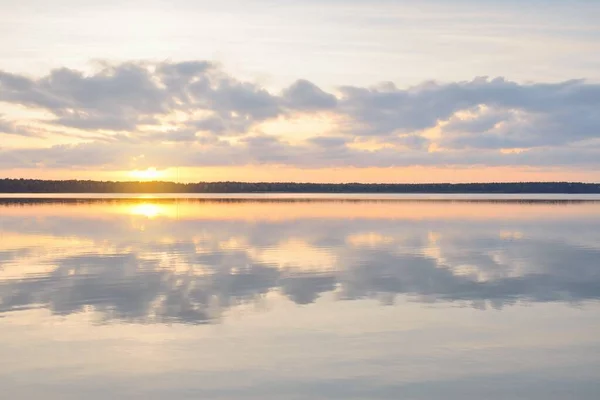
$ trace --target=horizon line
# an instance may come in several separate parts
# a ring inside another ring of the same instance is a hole
[[[231,180],[209,181],[198,181],[180,182],[168,180],[109,180],[87,179],[55,179],[21,178],[6,178],[0,178],[0,182],[9,181],[25,181],[48,182],[83,182],[104,183],[127,184],[164,184],[164,183],[176,185],[213,184],[221,184],[225,183],[232,184],[271,184],[306,185],[328,185],[332,186],[355,185],[389,185],[406,186],[427,185],[431,186],[440,185],[503,185],[526,184],[566,184],[589,185],[600,185],[600,182],[568,181],[485,181],[463,182],[358,182],[354,181],[342,182],[321,182],[299,181],[247,181]]]

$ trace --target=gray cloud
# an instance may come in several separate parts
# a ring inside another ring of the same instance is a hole
[[[206,62],[185,62],[181,63],[128,63],[105,66],[95,74],[85,75],[81,72],[65,68],[54,70],[44,77],[36,79],[0,71],[0,101],[46,109],[56,116],[55,124],[84,129],[98,129],[131,131],[136,129],[140,123],[147,123],[148,119],[179,110],[189,112],[204,110],[214,113],[213,119],[217,119],[234,130],[245,129],[253,122],[277,116],[280,112],[276,98],[265,90],[253,84],[239,81],[223,73],[213,64]]]
[[[32,128],[33,127],[23,125],[3,118],[3,117],[0,113],[0,134],[5,134],[22,136],[27,137],[40,137],[45,133],[41,130]]]
[[[6,133],[11,134],[9,133],[14,133],[15,129],[15,127],[13,123],[8,121],[4,119],[0,116],[0,132],[2,133]]]
[[[291,109],[308,112],[313,111],[326,110],[335,108],[337,104],[337,99],[334,95],[325,92],[314,84],[306,80],[299,80],[283,91],[282,95],[284,103]]]
[[[312,139],[300,144],[291,144],[274,136],[256,135],[243,137],[236,145],[217,138],[198,137],[191,131],[179,131],[173,136],[162,133],[141,136],[135,139],[129,138],[118,140],[105,139],[72,145],[59,145],[48,148],[10,149],[0,150],[0,168],[30,168],[42,166],[49,168],[112,169],[185,166],[189,167],[245,165],[285,165],[303,168],[342,167],[445,166],[532,166],[536,167],[575,166],[595,168],[600,164],[600,150],[599,146],[577,147],[557,147],[535,148],[519,153],[504,154],[492,149],[477,150],[463,149],[439,152],[428,152],[424,146],[428,143],[418,137],[399,138],[394,140],[411,147],[404,150],[388,147],[377,150],[365,150],[348,147],[342,139],[325,137]],[[154,142],[145,138],[154,139],[159,138],[163,143],[159,146]],[[192,138],[197,138],[192,144],[187,141]]]
[[[152,82],[152,77],[149,71],[141,65],[133,63],[126,63],[115,66],[108,66],[96,74],[85,76],[82,72],[64,68],[51,71],[48,75],[38,79],[33,79],[6,73],[0,73],[0,100],[32,107],[43,108],[53,113],[57,118],[55,122],[61,125],[87,129],[131,130],[135,128],[138,120],[146,115],[168,112],[167,96],[164,91]]]
[[[128,168],[135,157],[143,154],[158,167],[180,166],[279,164],[302,167],[348,166],[475,165],[505,165],[536,166],[563,165],[598,166],[600,136],[600,85],[577,80],[556,83],[522,84],[499,78],[476,78],[470,81],[447,83],[428,82],[402,90],[390,83],[369,87],[343,86],[337,94],[329,93],[306,80],[298,80],[279,94],[272,93],[256,84],[239,80],[227,74],[216,64],[204,61],[151,63],[135,62],[104,66],[92,75],[62,67],[38,79],[0,71],[0,101],[48,110],[55,118],[50,121],[56,131],[60,126],[75,128],[98,135],[96,140],[81,144],[40,149],[15,149],[2,151],[1,167],[64,166],[115,169]],[[339,123],[331,132],[292,144],[278,137],[265,138],[257,128],[261,122],[298,113],[315,114],[325,111],[334,115]],[[183,113],[189,117],[174,127],[161,130],[161,119],[174,112]],[[43,131],[18,129],[14,123],[0,122],[5,133],[44,135]],[[352,141],[370,140],[384,146],[370,151],[348,146]],[[439,138],[423,135],[423,131],[437,126],[441,134]],[[502,154],[498,150],[516,148],[529,150],[518,154]],[[232,134],[241,138],[235,145],[221,139]],[[444,151],[429,153],[428,148],[433,144]],[[459,112],[468,113],[468,118],[459,117]]]
[[[471,81],[444,84],[428,83],[401,91],[391,84],[373,88],[343,87],[341,106],[346,114],[361,125],[363,135],[383,135],[398,132],[409,132],[435,127],[439,121],[449,120],[457,111],[471,110],[483,104],[494,111],[462,126],[455,122],[452,126],[455,130],[478,134],[484,133],[491,122],[497,123],[505,120],[501,114],[519,110],[526,117],[519,123],[513,123],[513,129],[525,130],[528,126],[538,138],[538,145],[545,145],[544,138],[548,135],[547,128],[552,125],[554,135],[563,137],[562,142],[565,143],[589,137],[599,137],[598,120],[594,111],[600,104],[600,85],[587,83],[577,80],[553,84],[520,84],[499,78],[494,79],[478,78]],[[544,125],[536,126],[539,121],[545,121]]]

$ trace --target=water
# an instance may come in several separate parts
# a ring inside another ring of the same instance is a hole
[[[13,399],[494,399],[598,399],[600,389],[600,202],[591,197],[484,197],[338,196],[303,197],[256,195],[186,199],[147,198],[129,199],[87,198],[0,199],[0,383],[2,398]]]

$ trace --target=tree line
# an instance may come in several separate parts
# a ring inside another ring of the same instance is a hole
[[[474,193],[519,194],[531,193],[550,194],[600,194],[600,183],[564,182],[526,182],[504,183],[426,183],[422,184],[402,183],[384,183],[380,184],[364,183],[307,183],[285,182],[214,182],[180,183],[161,181],[132,181],[128,182],[112,181],[72,180],[4,179],[0,179],[0,193],[439,193],[443,194]]]

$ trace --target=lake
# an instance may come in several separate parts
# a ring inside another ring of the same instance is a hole
[[[140,196],[16,195],[0,197],[0,385],[3,399],[73,399],[457,399],[600,399],[600,198],[592,196],[524,196],[220,195],[177,198]]]

